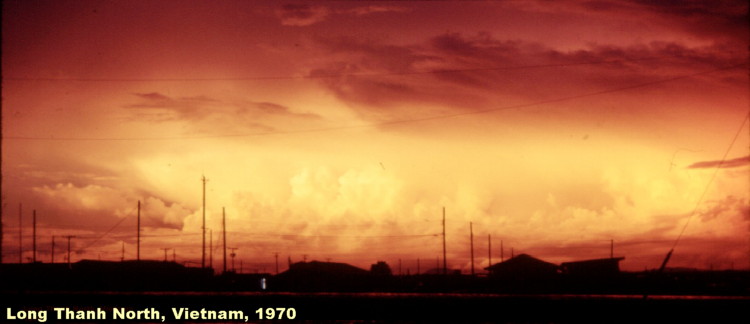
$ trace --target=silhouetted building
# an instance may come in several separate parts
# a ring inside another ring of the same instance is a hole
[[[287,271],[281,273],[273,278],[273,282],[269,284],[269,289],[277,290],[296,291],[360,291],[365,289],[370,285],[372,276],[369,271],[348,264],[342,263],[312,261],[310,262],[300,262],[292,264]]]
[[[521,254],[512,258],[490,266],[484,269],[489,271],[491,276],[506,277],[538,277],[551,276],[557,274],[559,268],[557,265],[538,259],[526,254]]]
[[[293,263],[288,270],[279,275],[290,274],[309,275],[318,276],[331,275],[336,276],[359,275],[365,275],[370,273],[365,270],[345,263],[329,262],[312,261],[310,262],[303,262]]]
[[[586,260],[570,262],[565,262],[560,265],[561,270],[563,274],[575,276],[600,277],[613,276],[620,273],[619,262],[625,258],[624,257],[620,257],[618,258],[610,258]]]
[[[147,290],[197,290],[204,289],[209,284],[212,277],[211,269],[190,268],[171,262],[142,260],[138,261],[104,261],[82,260],[69,266],[65,263],[45,264],[20,264],[3,266],[1,288],[16,288],[58,290],[112,290],[121,291],[128,290],[132,291]]]

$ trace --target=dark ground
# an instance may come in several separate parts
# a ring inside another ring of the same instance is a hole
[[[658,322],[675,323],[681,322],[726,323],[745,323],[750,316],[750,297],[698,297],[636,296],[539,295],[458,294],[370,293],[249,293],[167,292],[149,293],[143,292],[121,293],[95,292],[6,292],[2,294],[3,322],[7,322],[5,309],[47,309],[51,317],[53,307],[69,307],[75,310],[82,310],[99,307],[109,311],[113,306],[137,310],[153,307],[166,315],[167,321],[175,321],[171,314],[171,307],[185,307],[195,310],[205,309],[222,310],[241,310],[250,316],[251,322],[259,322],[256,310],[262,307],[277,307],[294,308],[296,312],[295,322],[400,322],[405,323],[428,322],[481,323],[648,323]],[[184,323],[201,322],[197,321],[178,321]],[[94,324],[103,321],[88,321]],[[83,323],[87,321],[71,321],[77,323]]]

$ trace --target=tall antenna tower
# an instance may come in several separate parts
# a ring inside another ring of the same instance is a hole
[[[55,237],[53,234],[52,238],[51,247],[51,263],[54,264],[55,248]]]
[[[36,263],[36,218],[36,213],[34,209],[33,212],[33,248],[32,263]]]
[[[230,248],[226,248],[231,250],[231,254],[230,255],[232,259],[231,263],[232,265],[232,272],[234,272],[236,273],[234,262],[234,260],[236,255],[235,251],[239,248],[235,248],[229,247]]]
[[[23,228],[22,223],[22,204],[19,203],[19,264],[23,263],[23,251],[22,236],[23,238],[22,231]]]
[[[70,235],[64,236],[63,237],[67,239],[67,260],[68,268],[72,267],[71,266],[71,246],[70,242],[72,238],[75,238],[75,236]]]
[[[212,233],[212,229],[210,229],[209,232],[209,268],[213,269],[213,244]]]
[[[203,194],[202,205],[203,205],[202,212],[202,255],[201,268],[205,268],[205,264],[206,234],[206,206],[205,191],[207,179],[204,174],[201,179],[202,183],[202,190]]]
[[[445,212],[445,208],[444,206],[442,210],[443,212],[442,225],[443,233],[442,231],[443,243],[443,274],[447,274],[447,270],[446,249],[446,225]]]
[[[474,264],[474,253],[473,234],[473,224],[474,223],[470,222],[470,246],[471,266],[471,274],[473,277],[475,273]]]
[[[277,252],[274,253],[275,257],[275,274],[279,275],[279,270],[278,257],[279,253]]]
[[[488,234],[488,260],[489,266],[492,266],[492,255],[491,236],[492,235]]]
[[[223,273],[226,273],[227,269],[227,256],[226,249],[227,251],[226,238],[226,224],[225,209],[226,208],[222,207],[222,225],[223,245]]]
[[[138,200],[137,205],[137,251],[136,256],[137,261],[140,261],[140,232],[141,234],[140,221],[141,217],[140,216],[140,200]]]

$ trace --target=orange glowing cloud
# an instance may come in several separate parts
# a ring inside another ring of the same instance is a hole
[[[74,258],[121,259],[134,257],[137,201],[142,206],[142,257],[161,260],[164,248],[173,248],[178,261],[191,265],[200,262],[203,214],[201,176],[206,175],[206,225],[216,251],[224,210],[228,226],[227,239],[249,271],[270,270],[275,251],[294,260],[330,259],[366,267],[378,260],[401,262],[413,271],[417,258],[430,265],[442,255],[442,210],[445,206],[449,267],[469,270],[469,223],[474,224],[476,265],[488,265],[487,236],[492,236],[493,260],[499,259],[499,241],[506,249],[557,262],[608,256],[610,239],[628,271],[657,267],[670,247],[680,238],[670,265],[703,268],[748,267],[748,146],[747,3],[743,1],[652,2],[602,1],[419,2],[339,2],[151,1],[4,1],[3,18],[2,191],[5,259],[17,260],[20,229],[24,258],[30,254],[30,212],[38,211],[40,240],[76,234]],[[15,212],[23,204],[20,225]]]

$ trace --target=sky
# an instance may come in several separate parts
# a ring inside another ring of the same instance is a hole
[[[750,153],[747,1],[378,1],[291,2],[180,0],[2,1],[2,166],[3,262],[31,262],[33,213],[37,218],[37,261],[51,262],[53,236],[55,262],[65,262],[67,236],[71,236],[71,261],[136,259],[137,205],[141,201],[141,259],[172,259],[190,266],[210,265],[222,270],[222,214],[226,221],[226,247],[236,248],[235,268],[244,272],[274,272],[277,254],[282,272],[290,262],[317,260],[348,263],[365,268],[384,260],[398,273],[424,271],[442,261],[443,207],[448,268],[470,272],[472,231],[476,270],[522,252],[553,263],[610,257],[610,242],[625,271],[658,268],[670,248],[675,248],[669,266],[708,269],[750,269]],[[205,181],[206,255],[203,262],[203,175]]]

